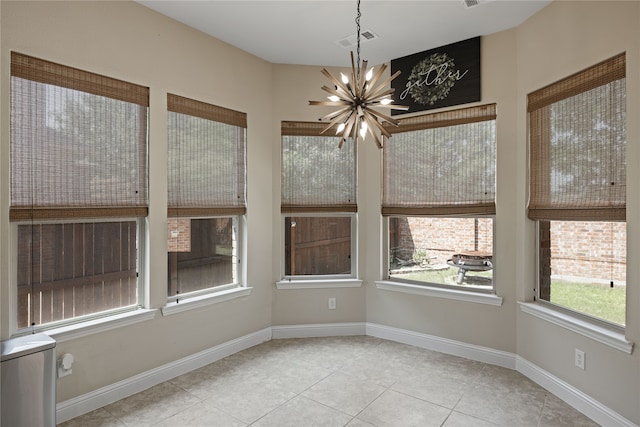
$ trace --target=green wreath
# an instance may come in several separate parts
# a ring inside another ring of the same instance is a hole
[[[424,105],[433,105],[438,101],[446,98],[456,81],[451,70],[454,70],[455,64],[452,58],[448,57],[447,53],[434,53],[414,66],[411,73],[408,78],[409,94],[415,102]],[[435,78],[432,73],[438,73],[439,69],[450,70],[442,75],[438,75],[439,82],[434,82]]]

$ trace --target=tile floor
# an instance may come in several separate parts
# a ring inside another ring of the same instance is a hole
[[[510,427],[595,426],[598,425],[516,371],[371,337],[357,336],[273,340],[246,350],[64,423],[60,427],[126,426],[199,427],[263,427],[346,426],[350,427],[417,426],[472,427],[506,426]]]

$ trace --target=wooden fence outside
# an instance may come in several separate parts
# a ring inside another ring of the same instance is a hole
[[[18,249],[18,327],[21,328],[76,317],[110,309],[129,306],[137,303],[137,278],[136,221],[123,222],[19,225],[18,230],[20,245]]]

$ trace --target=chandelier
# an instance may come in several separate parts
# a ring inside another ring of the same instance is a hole
[[[350,135],[356,144],[359,136],[364,140],[367,133],[372,136],[378,148],[382,148],[382,141],[380,135],[391,136],[383,125],[385,122],[398,127],[399,122],[391,117],[373,109],[373,107],[383,107],[401,110],[409,110],[407,106],[394,105],[390,97],[394,92],[394,88],[388,89],[389,83],[400,74],[400,70],[393,74],[390,78],[378,83],[387,67],[385,63],[374,73],[374,68],[367,68],[368,64],[367,60],[360,61],[360,0],[357,0],[357,13],[355,21],[357,26],[357,62],[354,62],[354,55],[351,51],[351,73],[350,77],[341,72],[341,79],[336,78],[324,68],[320,71],[331,81],[334,87],[322,86],[321,89],[330,94],[329,101],[309,101],[309,105],[339,107],[337,110],[319,119],[321,121],[329,121],[328,126],[320,132],[324,133],[332,128],[336,127],[336,135],[341,135],[340,148]]]

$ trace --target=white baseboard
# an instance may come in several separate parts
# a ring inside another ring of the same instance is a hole
[[[249,334],[156,368],[74,398],[56,404],[56,420],[58,424],[107,405],[193,370],[214,362],[223,358],[271,339],[271,327]]]
[[[271,339],[366,335],[454,355],[494,365],[516,370],[535,382],[599,424],[611,427],[637,427],[636,425],[614,411],[567,383],[517,355],[511,353],[393,327],[371,323],[353,322],[354,323],[313,324],[274,326],[241,337],[119,382],[57,404],[57,423],[63,422],[107,405],[188,372],[214,362],[223,358]]]
[[[363,322],[354,322],[352,323],[313,324],[275,326],[272,327],[272,335],[273,339],[300,338],[336,336],[341,336],[366,335],[366,324]]]
[[[637,425],[566,382],[558,378],[523,358],[517,355],[516,370],[521,373],[547,390],[558,397],[565,402],[601,425],[609,427],[637,427]]]
[[[478,361],[511,369],[515,369],[516,365],[516,359],[515,355],[511,353],[465,343],[448,339],[416,332],[372,323],[366,323],[366,335],[372,336],[411,345],[418,347],[458,356]]]

